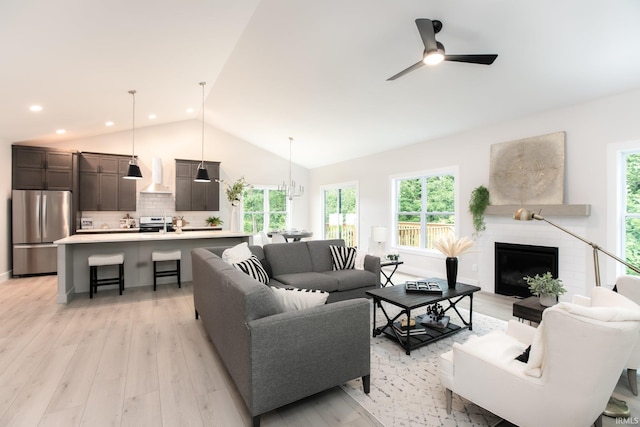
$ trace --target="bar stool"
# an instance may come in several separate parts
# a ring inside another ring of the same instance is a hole
[[[119,293],[121,296],[124,289],[124,253],[116,253],[114,254],[99,254],[88,256],[88,262],[90,269],[90,298],[93,298],[94,292],[97,293],[97,286],[117,284],[119,285]],[[97,271],[99,266],[108,266],[111,265],[119,265],[119,272],[118,277],[113,277],[98,279]]]
[[[153,268],[154,282],[154,286],[153,290],[156,291],[157,279],[159,277],[177,276],[179,288],[181,288],[181,275],[180,270],[181,250],[175,250],[173,251],[153,251],[152,254]],[[167,270],[157,271],[157,262],[162,262],[165,261],[176,261],[176,266],[175,270]]]

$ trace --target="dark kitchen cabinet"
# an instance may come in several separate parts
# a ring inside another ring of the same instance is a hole
[[[73,191],[74,164],[73,157],[74,153],[71,151],[25,146],[18,146],[14,145],[12,148],[12,188],[24,190],[52,190]]]
[[[207,183],[193,182],[201,161],[176,159],[176,188],[175,201],[176,211],[219,211],[219,183],[215,182],[219,177],[220,162],[204,162],[210,178],[211,182]]]
[[[122,178],[126,174],[130,157],[125,156],[95,153],[81,153],[79,162],[80,211],[136,211],[136,180],[126,180]]]

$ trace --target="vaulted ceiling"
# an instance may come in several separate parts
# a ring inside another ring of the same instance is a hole
[[[136,127],[201,118],[201,81],[206,81],[206,122],[284,157],[288,157],[288,136],[294,137],[293,160],[309,169],[547,110],[568,106],[640,87],[640,3],[636,0],[577,0],[522,2],[507,0],[341,0],[307,1],[285,0],[152,0],[57,0],[7,0],[0,3],[0,49],[2,56],[0,95],[0,142],[38,141],[43,144],[130,129],[132,122],[131,88],[136,90]],[[497,53],[499,58],[490,66],[445,62],[435,67],[423,67],[393,82],[386,79],[421,59],[423,46],[414,22],[416,18],[440,19],[444,27],[437,37],[449,53]],[[44,107],[38,114],[28,110],[35,103]]]

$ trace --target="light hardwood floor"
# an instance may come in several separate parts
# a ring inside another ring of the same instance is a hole
[[[199,321],[194,318],[191,284],[185,282],[181,290],[175,285],[159,285],[156,293],[149,287],[127,289],[121,297],[116,290],[101,290],[92,301],[84,294],[77,296],[70,304],[62,305],[55,302],[57,288],[55,276],[11,279],[0,284],[0,426],[164,426],[193,425],[233,427],[250,426],[250,415]],[[380,423],[339,388],[336,387],[262,416],[262,426],[307,427],[345,426],[352,427],[381,427]],[[478,291],[474,297],[474,311],[506,320],[512,319],[512,298]],[[629,393],[625,378],[621,377],[616,396],[629,401],[633,416],[640,414],[640,400]],[[604,426],[615,425],[616,419],[604,417]]]
[[[29,278],[11,279],[0,284],[0,426],[7,426],[192,426],[250,426],[251,418],[199,320],[195,320],[191,284],[186,282],[180,290],[175,284],[158,286],[157,293],[149,287],[127,289],[121,297],[116,290],[100,290],[93,300],[83,293],[67,305],[56,304],[57,283],[55,275]],[[364,427],[381,425],[337,386],[327,391],[263,415],[262,426],[310,427],[339,426]]]

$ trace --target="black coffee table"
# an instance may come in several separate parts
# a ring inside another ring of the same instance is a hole
[[[465,329],[472,330],[473,293],[479,291],[480,287],[460,283],[456,283],[456,289],[448,289],[447,279],[429,278],[431,279],[420,279],[439,283],[443,291],[442,295],[426,294],[414,292],[406,292],[404,284],[367,291],[366,294],[373,298],[374,305],[373,328],[373,337],[382,334],[397,341],[405,350],[408,356],[411,350],[446,337]],[[404,336],[397,333],[392,325],[404,315],[411,320],[411,311],[438,302],[447,302],[448,306],[444,308],[445,313],[452,309],[464,326],[457,325],[450,321],[446,328],[434,328],[426,327],[426,332],[422,334]],[[469,314],[467,322],[458,310],[456,306],[464,297],[469,297]],[[403,309],[391,319],[381,302],[388,303]],[[381,309],[387,321],[385,325],[376,328],[376,305]]]

